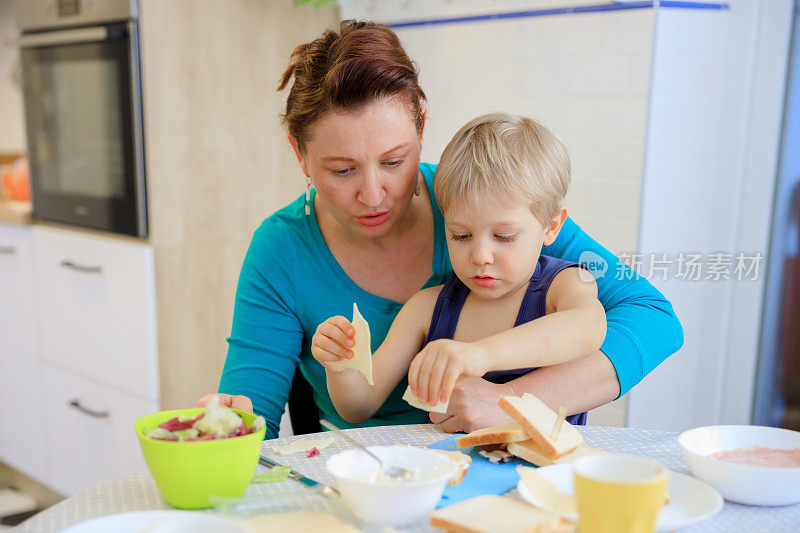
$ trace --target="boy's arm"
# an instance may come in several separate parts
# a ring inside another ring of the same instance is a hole
[[[562,363],[588,355],[599,349],[605,336],[606,328],[605,312],[597,297],[597,288],[591,274],[579,268],[567,268],[557,274],[549,287],[546,298],[546,315],[528,323],[526,336],[497,334],[475,342],[491,354],[489,370],[505,370],[514,368],[543,367]]]
[[[591,274],[578,268],[567,268],[558,273],[550,284],[547,295],[547,314],[528,323],[471,343],[442,339],[431,342],[413,359],[409,371],[409,385],[421,402],[434,405],[440,401],[448,402],[459,378],[463,376],[482,376],[488,371],[532,367],[543,367],[559,364],[588,355],[599,349],[605,335],[606,325],[604,309],[597,299],[596,285]],[[525,326],[525,336],[512,331]]]
[[[369,418],[377,411],[397,385],[407,374],[410,362],[417,353],[424,342],[428,324],[440,287],[433,287],[420,292],[407,301],[395,318],[383,342],[373,355],[372,362],[372,369],[374,385],[370,386],[362,374],[358,371],[348,368],[337,372],[325,364],[328,390],[334,406],[342,418],[352,423],[360,423]]]
[[[561,406],[567,407],[568,415],[584,412],[612,401],[619,396],[619,384],[612,362],[602,351],[598,350],[593,354],[558,365],[543,367],[504,384],[495,384],[478,377],[468,377],[458,381],[451,397],[447,414],[430,413],[430,419],[447,432],[470,432],[481,428],[513,422],[497,404],[502,396],[521,396],[524,392],[532,393],[555,411]]]

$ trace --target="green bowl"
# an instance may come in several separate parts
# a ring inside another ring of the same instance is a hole
[[[237,498],[242,496],[251,480],[258,462],[262,441],[265,435],[266,427],[245,436],[216,440],[183,442],[159,440],[145,437],[149,430],[181,414],[195,417],[204,412],[203,407],[159,412],[141,417],[135,423],[135,428],[146,464],[159,490],[170,505],[182,509],[198,509],[210,507],[209,495]],[[256,414],[234,409],[248,427],[252,427]]]

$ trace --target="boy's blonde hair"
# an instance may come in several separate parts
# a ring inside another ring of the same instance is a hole
[[[569,153],[564,143],[544,125],[532,119],[507,113],[492,113],[477,117],[461,128],[446,147],[437,169],[434,184],[435,196],[441,210],[445,215],[456,202],[464,202],[470,207],[476,208],[497,202],[529,206],[539,221],[546,225],[559,214],[570,182],[571,172]]]

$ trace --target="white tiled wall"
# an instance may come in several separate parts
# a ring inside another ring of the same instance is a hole
[[[567,204],[571,214],[585,229],[615,252],[636,250],[642,167],[654,15],[652,10],[626,11],[550,16],[423,27],[402,28],[397,30],[409,53],[419,66],[421,83],[428,97],[429,116],[423,153],[424,160],[435,161],[454,132],[468,120],[481,113],[500,110],[529,115],[542,121],[562,137],[570,148],[573,159],[573,182]]]
[[[585,5],[597,5],[604,0],[338,0],[341,18],[346,19],[351,18],[389,22],[416,20],[425,20],[433,18],[454,17],[505,12],[511,12],[534,9],[544,9],[570,7]]]

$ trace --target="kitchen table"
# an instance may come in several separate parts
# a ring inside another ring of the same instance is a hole
[[[160,495],[149,473],[145,471],[104,484],[67,499],[36,515],[20,525],[15,531],[24,532],[57,532],[69,526],[92,518],[123,512],[172,509]],[[688,469],[678,444],[677,433],[639,429],[585,426],[579,428],[587,445],[607,451],[654,458],[676,472],[688,473]],[[759,532],[800,531],[800,504],[777,508],[748,506],[726,502],[716,515],[680,530],[688,533],[734,531]],[[270,510],[320,509],[321,501],[328,502],[319,489],[311,489],[292,479],[277,483],[251,484],[241,502],[264,502]],[[367,444],[391,445],[397,443],[421,446],[428,446],[449,436],[437,426],[432,424],[388,426],[347,430],[349,434]],[[285,456],[274,454],[271,447],[311,437],[307,435],[270,440],[263,443],[262,453],[277,462],[290,465],[299,473],[330,485],[331,479],[323,467],[328,456],[349,446],[339,438],[317,456],[308,458],[302,453]],[[402,531],[435,531],[426,524],[417,524]],[[508,497],[519,498],[515,489],[508,493]]]

